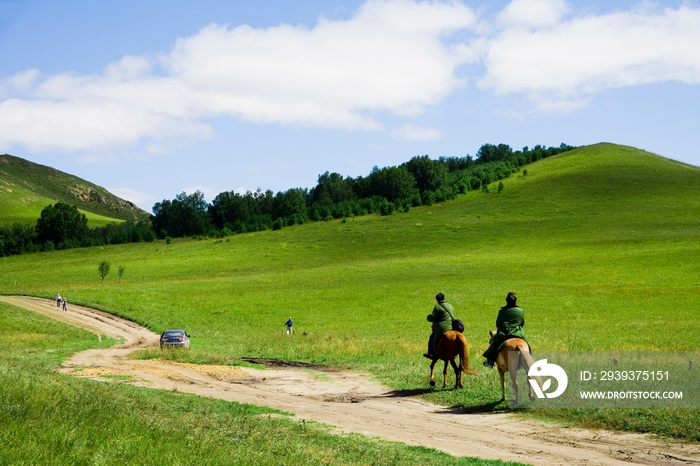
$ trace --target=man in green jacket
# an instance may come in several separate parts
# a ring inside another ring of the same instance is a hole
[[[452,329],[452,320],[456,318],[453,307],[445,301],[445,297],[443,293],[438,293],[436,296],[437,303],[434,307],[432,313],[427,316],[427,320],[432,323],[432,332],[428,344],[428,353],[424,354],[423,356],[429,359],[434,359],[434,351],[435,345],[444,334]]]
[[[516,305],[517,298],[514,292],[509,292],[506,298],[506,305],[499,310],[498,316],[496,322],[497,332],[492,341],[489,348],[482,354],[487,360],[482,364],[488,368],[493,368],[494,362],[497,359],[500,346],[508,339],[513,338],[520,338],[527,341],[523,329],[525,322],[523,309]]]

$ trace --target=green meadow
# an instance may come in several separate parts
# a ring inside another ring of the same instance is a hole
[[[214,239],[133,244],[50,252],[0,258],[0,293],[52,297],[59,293],[71,303],[80,303],[124,316],[159,332],[167,328],[185,328],[191,335],[192,347],[215,355],[283,359],[359,369],[395,388],[421,394],[434,402],[476,411],[503,409],[497,373],[481,367],[481,356],[507,292],[515,291],[526,314],[526,332],[534,350],[693,350],[698,347],[700,219],[700,169],[628,147],[600,144],[581,148],[526,166],[527,174],[515,174],[503,181],[505,189],[501,193],[473,191],[445,203],[415,208],[404,214],[358,217]],[[431,328],[426,320],[437,292],[443,292],[465,324],[465,335],[471,346],[471,364],[481,376],[466,378],[464,390],[428,390],[428,362],[422,357]],[[696,441],[700,440],[700,411],[570,411],[533,413],[582,425],[655,432]],[[102,287],[96,267],[105,259],[114,267]],[[283,324],[290,315],[296,323],[294,337],[283,335]],[[120,284],[115,273],[118,265],[126,267]]]
[[[3,342],[0,349],[0,465],[96,465],[155,465],[246,464],[274,465],[295,464],[385,465],[406,464],[485,466],[512,465],[517,464],[455,457],[433,450],[373,439],[359,435],[339,436],[330,434],[330,427],[311,422],[300,422],[288,414],[273,410],[175,392],[138,388],[118,383],[105,383],[79,379],[53,372],[60,362],[74,352],[116,343],[105,339],[100,343],[94,335],[21,309],[0,302],[0,327],[3,331]]]
[[[51,199],[37,194],[31,191],[18,186],[5,186],[0,182],[0,224],[9,224],[13,223],[30,224],[34,225],[41,214],[41,212],[47,205],[53,205],[57,202]],[[123,220],[108,217],[84,210],[80,210],[87,218],[89,227],[101,227],[113,222],[122,222]]]
[[[147,213],[125,203],[101,187],[82,179],[47,166],[34,163],[24,159],[3,153],[0,157],[0,225],[13,223],[28,224],[35,224],[43,209],[48,205],[52,205],[59,201],[70,204],[79,203],[78,208],[87,216],[90,227],[100,227],[112,222],[121,222],[127,219],[134,220],[147,219]],[[102,198],[101,202],[79,200],[81,193],[89,192]]]

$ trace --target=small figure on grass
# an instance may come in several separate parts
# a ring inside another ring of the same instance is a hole
[[[64,297],[62,300],[62,307],[63,311],[67,311],[67,301]]]
[[[61,300],[62,302],[60,294],[57,294],[56,299],[56,306],[59,307],[61,306]]]
[[[291,317],[290,316],[285,324],[286,328],[286,334],[289,335],[294,333],[293,326],[294,323]]]

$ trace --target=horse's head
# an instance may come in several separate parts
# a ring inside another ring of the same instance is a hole
[[[489,346],[491,344],[496,334],[496,333],[490,330],[489,331],[490,338],[489,342]]]

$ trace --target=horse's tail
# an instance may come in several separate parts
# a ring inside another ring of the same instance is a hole
[[[469,375],[478,376],[478,374],[474,370],[469,367],[469,347],[467,342],[465,338],[462,333],[457,333],[458,345],[458,351],[460,359],[460,368],[462,372]]]

